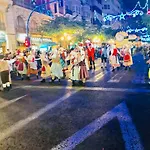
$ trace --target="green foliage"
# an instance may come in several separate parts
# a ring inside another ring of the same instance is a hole
[[[145,25],[146,25],[148,29],[148,33],[150,34],[150,15],[146,14],[142,16],[142,20]]]
[[[89,39],[100,39],[100,41],[107,41],[105,40],[115,35],[116,31],[115,31],[111,29],[103,29],[96,27],[98,26],[93,25],[87,26],[89,25],[84,22],[72,21],[67,18],[62,17],[58,17],[54,20],[52,20],[43,22],[43,23],[39,30],[41,31],[39,32],[43,32],[44,35],[47,35],[51,37],[54,42],[61,43],[62,45],[61,37],[63,37],[65,33],[66,34],[71,36],[71,42],[74,43],[83,41]],[[68,42],[69,44],[69,41]]]

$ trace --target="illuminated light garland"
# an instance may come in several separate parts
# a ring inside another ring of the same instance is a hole
[[[145,27],[144,27],[140,29],[135,28],[137,29],[132,29],[129,27],[127,28],[130,28],[125,31],[128,33],[132,33],[133,32],[137,33],[141,32],[145,32],[149,29]]]
[[[145,10],[145,8],[148,12],[148,6],[149,0],[146,0],[146,2],[144,6],[142,8],[140,1],[137,2],[137,3],[131,12],[138,8],[138,7],[143,10]]]
[[[119,14],[121,15],[110,15],[104,16],[103,20],[104,22],[109,21],[115,20],[113,21],[121,20],[119,21],[124,20],[125,20],[127,16],[128,17],[134,17],[135,19],[136,16],[140,16],[144,15],[144,12],[141,10],[133,10],[135,11],[124,13]]]
[[[145,37],[141,37],[141,41],[146,42],[150,42],[150,37],[144,38]]]
[[[148,4],[149,0],[146,0],[146,2],[144,6],[142,8],[140,1],[138,1],[134,8],[133,8],[131,12],[123,13],[122,13],[119,15],[114,16],[116,15],[110,15],[104,16],[103,20],[104,22],[109,21],[115,20],[113,21],[121,20],[119,21],[124,20],[126,20],[124,19],[128,16],[132,17],[131,16],[135,18],[136,16],[140,15],[140,16],[144,15],[144,12],[142,12],[146,9],[148,13]],[[136,10],[139,9],[141,10]]]
[[[141,39],[141,41],[146,42],[150,42],[150,35],[144,35],[140,37]]]

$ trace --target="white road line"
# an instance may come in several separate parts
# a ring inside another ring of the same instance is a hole
[[[4,100],[6,101],[0,104],[0,109],[4,108],[18,101],[27,96],[28,95],[24,95],[24,96],[19,97],[15,99],[9,100]]]
[[[94,82],[97,82],[101,79],[107,74],[111,72],[112,70],[108,71],[104,72],[106,73],[101,72],[103,73],[101,74],[96,78]]]
[[[150,90],[146,89],[142,89],[138,88],[140,89],[135,89],[121,88],[108,88],[94,87],[84,87],[84,90],[97,91],[113,92],[122,92],[137,93],[150,93]]]
[[[150,90],[148,89],[144,89],[136,88],[132,89],[134,88],[130,89],[132,88],[111,88],[95,87],[76,87],[68,86],[64,87],[60,86],[53,87],[41,86],[34,86],[30,85],[28,86],[24,86],[21,88],[27,89],[29,88],[34,89],[32,88],[37,89],[63,89],[61,88],[65,89],[63,88],[70,90],[68,89],[82,90],[86,91],[85,90],[89,91],[87,90],[92,91],[98,91],[113,92],[122,92],[137,93],[150,93]]]
[[[118,118],[120,125],[123,138],[125,145],[126,150],[144,150],[143,146],[142,146],[140,138],[135,126],[133,123],[132,118],[131,118],[127,107],[125,103],[125,101],[114,108],[110,111],[109,111],[102,116],[98,118],[94,121],[82,129],[78,131],[70,137],[65,140],[55,147],[50,150],[71,150],[81,143],[86,139],[106,125],[106,124],[116,117]]]
[[[119,75],[121,74],[118,73],[114,75],[111,79],[106,82],[111,83],[119,83],[122,78],[124,75],[126,73],[123,73],[123,76],[119,77],[119,79],[114,79]],[[124,72],[123,71],[123,70],[122,68],[120,73]]]
[[[9,128],[0,133],[0,142],[8,137],[12,134],[19,130],[28,124],[32,121],[38,118],[42,115],[58,105],[62,102],[66,100],[68,98],[78,92],[79,91],[74,91],[66,94],[62,97],[50,104],[49,104],[43,108],[40,109],[36,112],[32,114],[25,119],[19,121],[13,125]]]

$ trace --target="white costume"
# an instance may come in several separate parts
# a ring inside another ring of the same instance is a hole
[[[52,76],[54,76],[58,78],[59,79],[63,77],[63,73],[62,69],[63,69],[60,63],[60,55],[59,55],[57,50],[56,49],[53,53],[52,58],[51,56],[52,60],[52,64],[51,69]]]
[[[71,54],[72,67],[71,72],[71,79],[74,80],[78,81],[79,80],[79,76],[80,70],[78,57],[78,53],[74,51],[72,51]]]

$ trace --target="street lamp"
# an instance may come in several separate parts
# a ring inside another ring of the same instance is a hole
[[[68,42],[73,38],[71,36],[66,33],[63,34],[65,35],[61,37],[60,40],[64,42],[65,47],[68,47]]]
[[[68,35],[67,38],[68,42],[69,41],[71,40],[71,36]]]

